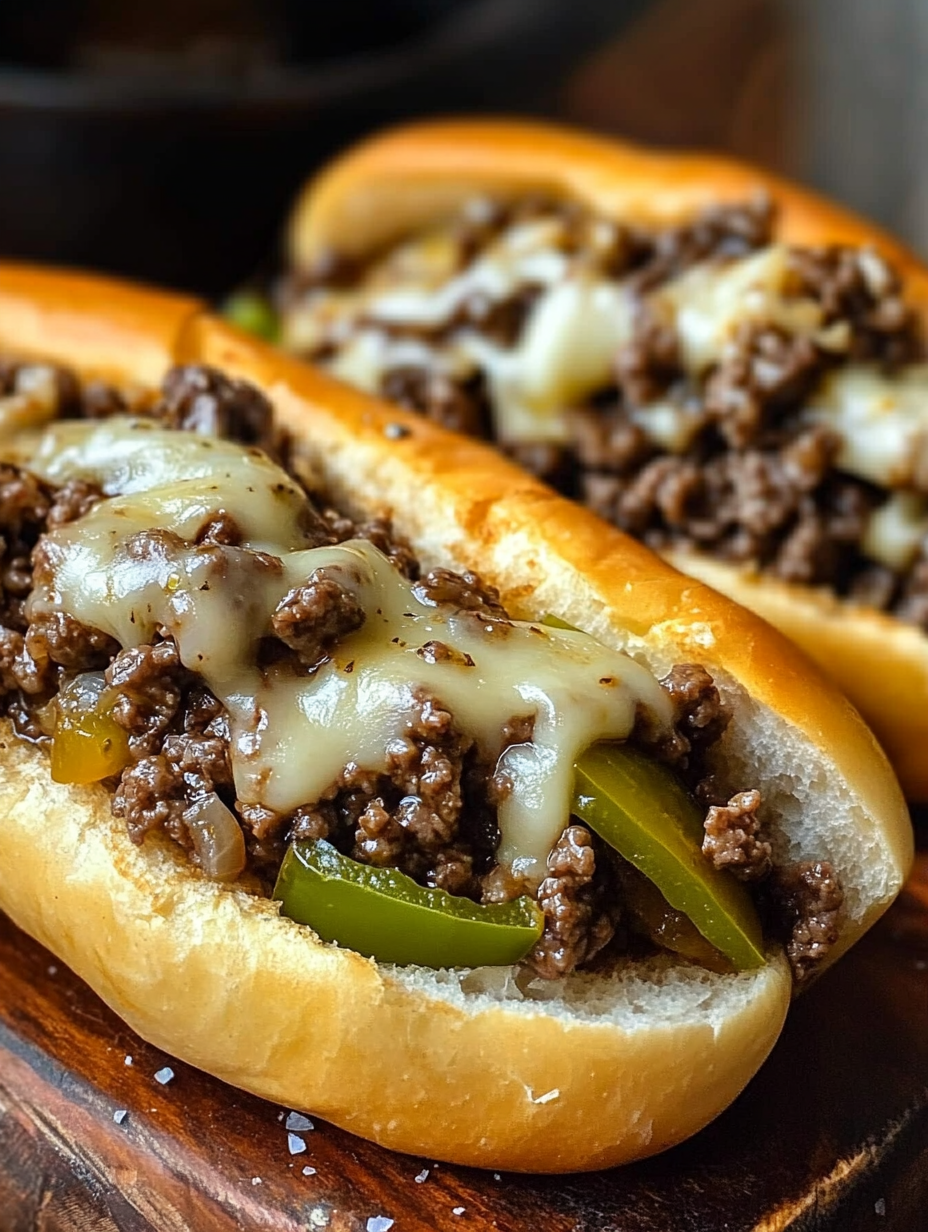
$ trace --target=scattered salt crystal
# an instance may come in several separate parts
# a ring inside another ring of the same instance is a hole
[[[314,1125],[310,1118],[296,1112],[290,1112],[286,1119],[286,1128],[291,1131],[302,1132],[313,1131]]]
[[[452,1215],[459,1216],[465,1213],[465,1206],[458,1206],[453,1208],[452,1209]]]
[[[154,1074],[154,1077],[157,1082],[162,1085],[166,1085],[172,1081],[175,1076],[173,1069],[167,1066],[161,1069]]]
[[[48,975],[54,977],[57,973],[58,969],[56,965],[49,965],[47,969]]]
[[[501,1180],[501,1174],[497,1172],[494,1172],[493,1175],[494,1180],[498,1182]]]
[[[128,1110],[118,1110],[114,1112],[113,1119],[117,1125],[121,1125],[125,1120],[128,1114]]]
[[[317,1171],[314,1167],[308,1165],[303,1167],[302,1174],[308,1176],[315,1175]]]
[[[884,1198],[880,1198],[875,1202],[874,1207],[875,1213],[880,1216],[885,1216],[886,1212],[886,1202]]]
[[[394,1219],[384,1216],[372,1216],[367,1219],[366,1226],[366,1232],[388,1232],[394,1226]]]
[[[130,1055],[125,1055],[124,1062],[125,1066],[130,1067],[133,1065],[133,1057]]]
[[[291,1155],[296,1155],[306,1151],[306,1144],[304,1139],[298,1135],[291,1132],[288,1135],[288,1150]]]
[[[262,1183],[262,1178],[256,1176],[251,1179],[252,1186],[256,1186]]]
[[[282,1111],[278,1113],[277,1118],[279,1122],[284,1120],[285,1113]]]
[[[424,1168],[414,1178],[415,1182],[419,1184],[424,1183],[428,1178],[430,1171],[428,1168]]]
[[[543,1094],[535,1098],[532,1094],[531,1088],[527,1088],[529,1098],[534,1104],[539,1105],[545,1104],[559,1098],[560,1093],[558,1088],[554,1088]]]

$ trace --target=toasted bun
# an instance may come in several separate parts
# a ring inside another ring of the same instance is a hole
[[[0,907],[77,971],[141,1035],[169,1052],[242,1088],[321,1115],[387,1146],[468,1164],[556,1172],[611,1165],[660,1150],[694,1132],[726,1106],[761,1064],[780,1031],[790,995],[790,977],[781,954],[758,973],[716,975],[666,957],[521,993],[506,969],[465,973],[388,968],[318,941],[310,931],[278,917],[273,903],[206,879],[166,842],[132,846],[103,789],[55,786],[42,755],[5,731],[0,740]],[[354,506],[389,510],[427,561],[479,568],[520,616],[554,612],[659,667],[694,656],[713,668],[736,713],[724,742],[723,773],[734,784],[757,784],[781,825],[775,840],[780,858],[830,858],[845,881],[847,914],[837,953],[851,944],[898,892],[911,858],[912,838],[904,804],[888,764],[858,716],[793,647],[760,621],[566,502],[479,444],[453,442],[437,428],[347,389],[178,301],[153,295],[149,332],[140,293],[111,282],[0,269],[0,349],[65,360],[82,373],[135,378],[141,357],[214,364],[260,385],[322,479]],[[107,321],[134,321],[113,345]],[[57,347],[55,321],[69,321],[65,347]],[[400,440],[384,430],[400,419],[409,430]]]
[[[875,248],[897,268],[905,281],[907,299],[928,320],[928,270],[909,250],[865,220],[771,174],[725,159],[688,154],[657,153],[555,127],[521,123],[449,121],[404,127],[360,145],[306,186],[293,213],[288,234],[291,257],[296,266],[307,265],[321,251],[331,247],[359,256],[456,211],[467,198],[480,193],[506,200],[537,191],[555,199],[576,200],[607,217],[639,224],[666,225],[684,220],[708,205],[744,200],[756,190],[768,190],[778,206],[778,233],[786,243],[809,245],[837,243]],[[670,560],[775,623],[830,673],[864,714],[888,752],[910,799],[928,801],[928,636],[874,610],[748,573],[704,556],[671,554]]]

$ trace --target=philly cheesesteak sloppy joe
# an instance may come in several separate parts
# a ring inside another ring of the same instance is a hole
[[[357,524],[288,465],[288,448],[260,391],[204,365],[174,368],[155,392],[80,382],[66,368],[10,360],[0,365],[2,592],[0,667],[4,706],[20,737],[48,747],[53,779],[66,783],[106,782],[133,841],[177,843],[206,875],[281,898],[282,910],[324,937],[386,961],[447,967],[519,963],[527,981],[608,964],[611,955],[667,949],[718,971],[759,966],[768,940],[783,940],[798,980],[811,973],[837,938],[843,891],[828,862],[804,861],[772,870],[769,816],[750,782],[734,795],[719,792],[713,762],[730,717],[707,670],[681,662],[659,681],[646,667],[556,620],[512,621],[494,591],[473,574],[423,569],[386,518]],[[550,272],[578,260],[597,272],[589,296],[610,296],[610,320],[629,312],[621,384],[596,389],[597,407],[564,415],[552,404],[546,456],[589,490],[626,508],[616,442],[627,437],[676,473],[689,463],[659,446],[656,427],[710,454],[720,477],[736,455],[798,479],[821,519],[856,501],[877,509],[873,480],[808,480],[810,460],[837,450],[824,394],[820,421],[772,440],[766,392],[728,418],[683,398],[681,338],[671,331],[659,353],[655,294],[679,295],[687,278],[737,279],[748,261],[768,280],[805,267],[804,297],[776,311],[817,322],[815,335],[794,336],[762,315],[738,362],[755,365],[769,341],[791,373],[788,388],[828,377],[838,407],[844,382],[870,380],[842,357],[861,345],[877,360],[909,359],[915,344],[901,309],[872,285],[890,274],[855,259],[854,312],[824,309],[825,266],[763,246],[767,216],[760,207],[713,217],[672,238],[635,237],[566,211],[520,207],[510,215],[482,206],[433,240],[449,278],[472,279],[490,253],[524,251],[512,295],[475,320],[472,298],[427,330],[355,323],[337,345],[334,316],[314,344],[338,364],[373,347],[379,380],[422,392],[439,386],[464,425],[483,432],[528,424],[520,394],[493,396],[493,365],[442,376],[421,358],[451,356],[466,325],[473,355],[506,352],[567,285]],[[676,533],[658,500],[642,515],[652,534]],[[612,442],[609,466],[583,460],[596,433]],[[417,241],[404,259],[422,274],[425,249]],[[636,310],[620,274],[648,293]],[[319,320],[333,292],[305,301]],[[392,253],[383,270],[400,270],[402,257]],[[748,388],[734,380],[716,398]],[[783,567],[785,539],[770,558]]]

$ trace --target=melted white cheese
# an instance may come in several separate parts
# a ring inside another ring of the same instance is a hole
[[[543,218],[507,230],[462,271],[456,268],[454,243],[448,230],[412,240],[383,261],[354,290],[317,293],[289,316],[290,344],[300,346],[299,329],[344,342],[330,365],[343,379],[378,392],[385,372],[405,362],[459,376],[481,369],[486,375],[497,437],[504,441],[565,439],[568,434],[565,411],[609,382],[616,351],[630,338],[638,303],[628,286],[597,266],[615,238],[610,223],[589,223],[582,253],[563,252],[563,219]],[[791,335],[811,338],[820,348],[840,354],[850,345],[847,321],[825,325],[820,304],[795,292],[785,246],[772,245],[739,260],[700,262],[647,296],[650,311],[677,332],[684,369],[696,380],[721,361],[744,323],[770,323]],[[811,398],[807,417],[835,430],[844,442],[836,464],[844,471],[892,489],[928,485],[928,366],[910,366],[890,376],[863,365],[848,365],[829,376]],[[530,282],[542,288],[516,345],[507,348],[472,328],[460,328],[441,340],[403,340],[376,333],[376,321],[434,329],[451,322],[458,307],[475,291],[500,301]],[[656,445],[672,452],[685,452],[702,423],[694,410],[663,400],[635,409],[631,415]],[[871,537],[874,546],[885,536],[878,516]]]
[[[910,567],[928,534],[928,503],[920,494],[909,492],[896,492],[871,515],[861,545],[863,553],[893,569],[903,571]]]
[[[404,363],[456,374],[479,365],[486,375],[497,438],[509,441],[565,438],[564,408],[610,380],[616,350],[630,337],[635,304],[629,290],[595,273],[595,260],[615,242],[615,228],[607,222],[592,223],[588,235],[589,251],[575,258],[562,250],[566,223],[559,217],[541,217],[508,228],[462,270],[450,274],[449,233],[431,233],[403,245],[369,271],[360,287],[347,291],[313,291],[306,301],[291,308],[284,319],[284,345],[308,352],[326,341],[337,343],[338,351],[326,364],[340,378],[377,393],[387,370]],[[399,340],[386,336],[386,328],[436,331],[448,326],[468,300],[479,296],[491,304],[505,301],[528,284],[538,289],[538,296],[517,346],[505,347],[470,326],[457,329],[450,338],[414,343],[403,353]]]
[[[58,393],[54,370],[46,365],[21,365],[16,374],[12,392],[0,398],[0,432],[12,432],[39,425],[53,418],[58,408]]]
[[[705,422],[705,416],[698,404],[694,405],[663,400],[632,409],[629,417],[645,432],[652,442],[669,452],[681,454],[687,451]]]
[[[506,441],[525,439],[561,439],[567,434],[563,412],[593,390],[609,382],[617,349],[631,337],[634,309],[630,294],[621,286],[586,277],[574,277],[547,290],[534,305],[516,347],[505,349],[475,331],[459,335],[456,344],[478,362],[487,374],[497,438]]]
[[[61,423],[36,440],[7,450],[51,483],[78,477],[98,483],[109,496],[78,521],[49,534],[50,577],[37,579],[29,612],[63,611],[131,646],[148,643],[159,630],[175,636],[183,664],[201,675],[231,715],[233,776],[239,798],[284,812],[317,800],[351,761],[375,772],[386,768],[391,743],[404,738],[418,695],[426,694],[446,704],[458,725],[491,756],[499,749],[502,726],[513,716],[535,716],[533,741],[504,751],[499,763],[513,787],[500,806],[501,860],[532,884],[545,874],[545,858],[567,820],[575,758],[595,740],[628,737],[640,706],[665,730],[671,721],[670,700],[647,668],[581,634],[517,621],[511,627],[452,612],[425,601],[370,543],[359,540],[333,547],[308,548],[302,529],[309,502],[287,475],[257,451],[193,434],[164,431],[134,420],[116,419],[99,423]],[[291,666],[257,667],[257,651],[278,602],[319,569],[356,594],[367,615],[362,628],[340,641],[331,658],[310,675],[295,673]],[[241,548],[199,548],[189,542],[206,519],[222,509],[233,516],[245,535]],[[456,652],[454,661],[430,662],[417,651],[430,641],[442,641]],[[130,537],[153,528],[167,531],[149,552],[133,552]]]
[[[361,327],[329,362],[329,370],[340,379],[368,392],[376,394],[380,392],[384,374],[392,370],[409,366],[421,368],[453,377],[465,379],[474,372],[474,365],[462,349],[449,346],[436,351],[429,344],[414,338],[392,336],[375,327]]]
[[[706,262],[697,264],[657,291],[653,297],[654,302],[669,310],[677,330],[684,367],[697,376],[720,360],[726,347],[742,324],[756,321],[776,325],[792,335],[814,336],[822,326],[822,310],[814,300],[788,296],[787,249],[774,245],[742,259],[724,263]]]
[[[838,370],[825,380],[811,398],[807,412],[809,420],[825,424],[841,436],[842,446],[836,462],[841,469],[887,487],[908,487],[918,477],[922,485],[928,482],[928,365],[912,365],[890,376],[871,366],[853,365]]]

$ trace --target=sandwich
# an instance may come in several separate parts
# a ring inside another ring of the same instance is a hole
[[[408,127],[377,137],[340,158],[305,187],[290,220],[288,271],[279,288],[282,344],[341,378],[466,433],[484,438],[568,496],[769,620],[796,641],[836,679],[882,740],[911,800],[928,797],[928,408],[925,320],[928,274],[912,255],[874,226],[767,173],[721,159],[649,152],[606,140],[532,124],[451,121]]]
[[[207,314],[195,301],[80,275],[0,267],[0,517],[3,539],[0,908],[72,968],[147,1041],[233,1085],[327,1119],[394,1149],[485,1167],[557,1172],[608,1166],[662,1150],[696,1131],[735,1098],[775,1044],[794,991],[818,977],[877,919],[903,884],[913,842],[903,798],[885,757],[854,710],[799,652],[762,622],[543,485],[481,443],[464,440],[282,355]]]

